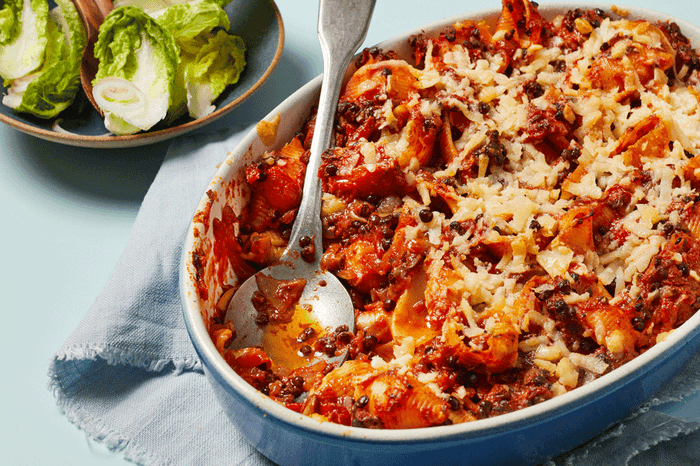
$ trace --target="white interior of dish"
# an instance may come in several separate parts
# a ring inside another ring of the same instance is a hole
[[[232,388],[272,418],[304,429],[342,438],[374,442],[409,442],[417,440],[426,441],[455,437],[476,436],[528,422],[535,422],[564,408],[585,404],[632,377],[652,361],[676,350],[697,334],[700,323],[700,311],[666,339],[632,361],[610,373],[584,386],[534,406],[496,417],[463,424],[407,430],[372,430],[319,422],[283,407],[249,385],[233,371],[219,354],[210,339],[201,314],[203,308],[211,309],[219,293],[211,293],[207,303],[200,303],[197,297],[196,286],[192,279],[193,267],[186,251],[191,251],[197,241],[206,241],[207,235],[201,225],[193,225],[186,240],[184,264],[186,268],[181,277],[181,289],[186,315],[192,336],[203,350],[215,369]],[[259,159],[264,151],[279,147],[292,138],[316,102],[321,78],[316,78],[294,94],[269,114],[266,120],[271,121],[278,113],[282,119],[274,146],[264,147],[255,130],[251,132],[226,159],[208,189],[220,193],[213,205],[211,218],[220,215],[225,187],[236,177],[241,177],[246,163]],[[449,18],[403,34],[378,45],[385,50],[395,50],[400,57],[407,57],[409,51],[408,38],[417,33],[438,34],[444,27],[465,19],[482,20],[495,20],[501,12],[498,8]],[[644,18],[654,20],[674,20],[693,44],[700,44],[700,28],[682,20],[642,8],[621,6],[630,13],[627,19]],[[539,11],[549,19],[574,7],[584,9],[601,8],[610,13],[610,5],[598,3],[552,3],[541,5]],[[205,208],[210,198],[205,195],[199,209]],[[235,209],[241,207],[242,199],[230,204]],[[230,271],[227,276],[231,283],[235,283],[236,277]],[[217,288],[220,292],[220,284],[211,283],[210,289]],[[193,234],[195,228],[199,230],[198,238]]]

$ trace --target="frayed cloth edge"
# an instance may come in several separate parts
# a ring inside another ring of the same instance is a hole
[[[99,359],[110,365],[128,365],[152,372],[161,372],[171,363],[173,367],[173,373],[178,375],[185,371],[203,372],[201,363],[198,358],[156,358],[140,353],[107,346],[76,345],[60,349],[51,361],[48,372],[49,380],[48,387],[56,399],[57,404],[69,421],[91,438],[103,444],[111,451],[120,453],[125,459],[140,465],[167,465],[171,463],[157,456],[114,430],[106,427],[103,422],[83,410],[76,401],[70,398],[66,393],[60,379],[60,372],[56,366],[62,362],[89,361],[95,361]]]
[[[560,464],[564,466],[572,466],[579,463],[584,463],[589,457],[595,449],[600,448],[607,441],[623,435],[625,430],[631,426],[627,424],[637,417],[644,414],[650,410],[650,405],[647,403],[638,410],[619,424],[614,426],[586,444],[582,445],[559,457],[564,463],[558,463],[555,457],[544,463],[543,466],[556,466]],[[700,423],[675,419],[679,421],[671,423],[667,426],[663,424],[654,427],[656,429],[665,427],[658,438],[654,439],[638,439],[641,443],[628,454],[622,466],[627,466],[634,457],[646,451],[663,442],[670,441],[682,435],[688,435],[700,430]]]
[[[573,466],[574,462],[581,461],[585,461],[591,453],[591,451],[609,439],[621,436],[625,426],[621,423],[610,428],[602,433],[597,437],[573,449],[568,452],[551,459],[544,463],[543,466],[558,466],[558,464],[562,464],[566,466]],[[562,459],[563,463],[558,463],[557,458]]]
[[[149,452],[132,440],[105,426],[102,422],[79,407],[75,402],[65,395],[57,379],[52,376],[48,388],[54,393],[58,406],[69,421],[89,437],[103,444],[111,451],[119,453],[127,460],[140,465],[156,465],[167,466],[169,462]]]
[[[700,430],[700,424],[693,422],[689,423],[685,422],[675,423],[668,426],[671,430],[664,429],[658,438],[647,440],[643,440],[641,445],[630,454],[625,460],[625,465],[628,465],[631,460],[639,454],[646,451],[663,442],[669,441],[678,437],[681,435],[688,435]],[[666,426],[664,423],[663,425],[657,426],[658,429]]]
[[[136,352],[131,350],[125,350],[107,345],[103,346],[83,345],[75,345],[59,350],[56,354],[54,359],[56,362],[63,361],[96,360],[99,358],[105,361],[109,365],[127,365],[143,369],[149,372],[159,372],[165,369],[168,364],[172,364],[174,373],[179,374],[186,370],[190,371],[203,372],[202,366],[200,360],[195,357],[167,358],[155,358],[150,355]]]

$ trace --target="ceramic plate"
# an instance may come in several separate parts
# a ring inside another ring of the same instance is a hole
[[[277,64],[282,52],[284,40],[284,30],[282,18],[276,5],[273,0],[232,0],[225,8],[231,22],[231,32],[241,37],[246,45],[246,65],[237,84],[229,87],[215,103],[217,108],[212,114],[197,120],[186,118],[180,120],[177,125],[166,127],[155,126],[152,130],[133,135],[117,136],[109,133],[105,128],[102,117],[92,107],[82,91],[72,106],[61,114],[58,119],[45,121],[27,114],[18,113],[6,106],[0,104],[0,121],[28,134],[44,139],[69,145],[98,148],[119,148],[139,146],[158,142],[184,134],[216,120],[230,111],[251,96],[270,75]],[[6,87],[2,86],[2,95],[6,94]]]

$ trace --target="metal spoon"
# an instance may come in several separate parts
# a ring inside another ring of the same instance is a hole
[[[318,173],[321,161],[321,154],[330,147],[335,111],[345,72],[352,57],[365,38],[376,0],[321,0],[319,8],[318,35],[322,50],[324,63],[324,72],[314,133],[304,183],[302,201],[297,213],[287,248],[279,262],[257,273],[275,280],[307,280],[298,304],[310,306],[311,317],[321,329],[333,330],[342,325],[347,325],[349,330],[354,332],[354,307],[347,291],[335,276],[321,270],[322,240],[321,204],[322,188]],[[259,288],[255,277],[250,277],[236,292],[229,304],[225,318],[234,324],[236,335],[229,348],[238,349],[253,346],[262,346],[267,327],[256,324],[257,312],[252,303],[252,297]],[[331,363],[343,363],[346,353],[331,355],[317,353],[315,357],[324,359]],[[318,359],[308,358],[301,366],[310,364]],[[309,257],[309,251],[314,251],[313,257]]]
[[[95,109],[103,116],[103,112],[97,104],[93,96],[93,87],[92,83],[97,73],[99,62],[94,55],[94,46],[98,38],[99,28],[105,18],[114,7],[111,0],[73,0],[86,30],[87,40],[86,48],[83,54],[80,73],[81,82],[84,92]]]

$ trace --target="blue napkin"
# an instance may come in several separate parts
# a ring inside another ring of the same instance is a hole
[[[50,386],[67,418],[90,437],[121,453],[132,462],[145,465],[221,465],[261,466],[273,464],[248,445],[221,410],[207,382],[184,325],[178,292],[178,271],[182,245],[189,222],[218,165],[251,128],[237,128],[212,134],[188,136],[174,140],[153,183],[144,199],[127,246],[107,284],[77,328],[52,359],[49,370]],[[606,465],[689,464],[681,461],[700,461],[700,419],[675,418],[656,410],[663,403],[693,394],[700,389],[700,357],[696,357],[687,369],[634,415],[587,444],[550,462],[550,466],[589,464]]]

